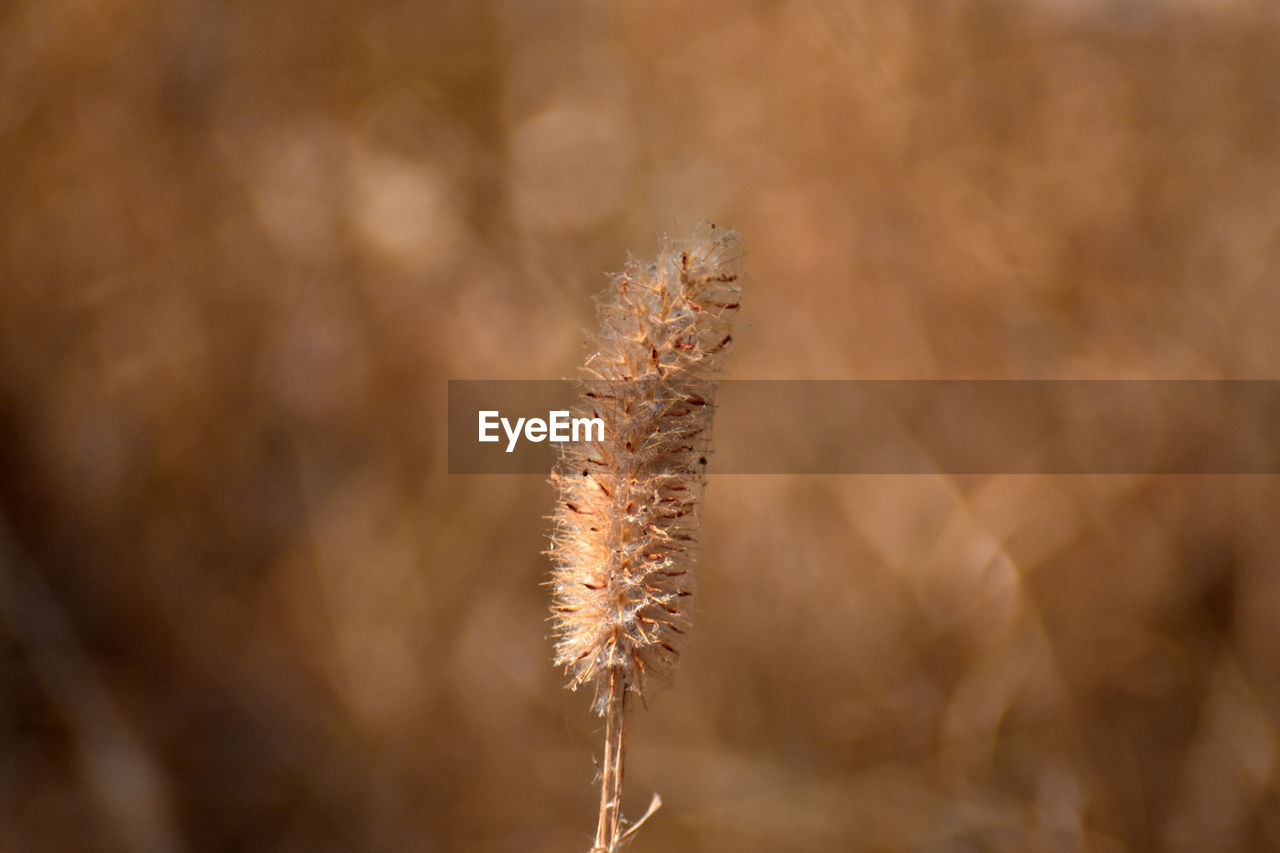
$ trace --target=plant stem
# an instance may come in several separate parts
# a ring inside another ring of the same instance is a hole
[[[601,797],[598,828],[593,853],[616,853],[620,839],[619,834],[621,819],[621,798],[624,764],[625,738],[625,711],[626,681],[623,673],[617,667],[609,669],[609,694],[607,699],[605,745],[601,775]]]

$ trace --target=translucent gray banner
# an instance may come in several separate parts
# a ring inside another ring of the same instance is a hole
[[[701,389],[715,395],[717,407],[708,473],[736,474],[1280,474],[1280,381],[1177,381],[736,380]],[[575,423],[582,400],[575,383],[567,381],[449,381],[449,473],[547,475],[555,461],[560,438],[584,437],[592,424]]]

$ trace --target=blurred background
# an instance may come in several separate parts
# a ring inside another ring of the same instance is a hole
[[[574,376],[605,274],[704,217],[742,232],[748,273],[730,378],[1280,378],[1280,16],[1269,0],[908,0],[904,2],[624,2],[15,0],[0,8],[0,846],[17,851],[566,851],[590,847],[602,726],[550,663],[544,557],[552,492],[542,478],[446,475],[445,380]],[[666,803],[633,842],[638,851],[1279,850],[1280,486],[1275,477],[711,477],[693,639],[673,682],[632,717],[625,812],[638,817],[656,790]]]

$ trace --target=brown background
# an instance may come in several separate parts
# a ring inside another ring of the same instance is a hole
[[[1276,378],[1280,360],[1280,21],[1270,1],[674,2],[17,1],[0,6],[0,842],[4,850],[570,851],[589,847],[600,726],[551,665],[543,582],[550,487],[537,478],[448,477],[444,436],[446,378],[555,378],[574,374],[603,274],[704,216],[742,231],[748,272],[732,378]],[[1280,483],[1269,477],[721,477],[708,488],[695,636],[674,683],[634,717],[626,810],[636,816],[658,790],[666,802],[633,850],[1236,850],[1280,848],[1280,532]]]

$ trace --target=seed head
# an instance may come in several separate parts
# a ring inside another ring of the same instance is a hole
[[[556,641],[556,663],[565,667],[572,689],[590,683],[597,687],[597,709],[603,713],[602,679],[621,676],[627,690],[642,693],[647,675],[669,676],[688,626],[695,544],[716,385],[731,340],[730,323],[738,308],[739,234],[702,221],[686,241],[665,241],[654,262],[630,262],[598,299],[596,351],[587,359],[577,414],[604,420],[604,440],[567,445],[550,479],[558,490],[550,554],[554,560],[552,617]]]

